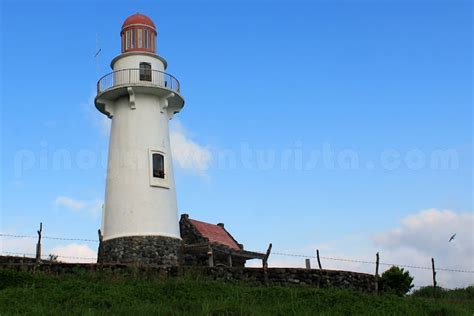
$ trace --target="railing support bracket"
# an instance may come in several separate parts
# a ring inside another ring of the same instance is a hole
[[[131,109],[134,110],[136,109],[135,100],[135,94],[132,87],[127,87],[127,91],[129,94],[129,100]]]

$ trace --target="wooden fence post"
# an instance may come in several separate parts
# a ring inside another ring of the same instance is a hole
[[[433,284],[433,297],[436,298],[436,287],[437,289],[436,274],[435,267],[434,258],[431,259],[432,263],[432,268]]]
[[[268,258],[271,252],[272,247],[272,243],[270,243],[266,253],[263,259],[262,260],[263,271],[264,277],[264,284],[268,286],[269,283],[268,278],[268,270],[267,272],[268,266]]]
[[[208,263],[209,267],[214,267],[214,262],[213,251],[211,247],[209,245],[208,252]]]
[[[316,252],[317,256],[317,260],[318,264],[320,270],[322,270],[322,267],[320,259],[319,250],[318,248]]]
[[[310,259],[305,259],[305,263],[306,269],[311,269],[311,266]]]
[[[323,275],[321,262],[320,260],[319,249],[316,250],[316,251],[318,267],[319,267],[319,271],[318,272],[319,276],[317,284],[317,287],[320,288],[322,283],[325,284],[325,279],[323,279]]]
[[[39,230],[37,231],[38,235],[38,241],[36,247],[36,263],[39,263],[41,260],[41,246],[42,228],[42,221],[40,224]]]
[[[103,251],[102,246],[103,236],[100,229],[98,229],[98,237],[99,241],[98,254],[97,262],[100,264],[101,263],[103,263],[102,253]]]
[[[375,279],[375,291],[377,295],[379,291],[379,252],[377,252],[376,255],[376,262]]]

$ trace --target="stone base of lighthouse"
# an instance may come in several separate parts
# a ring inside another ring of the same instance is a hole
[[[98,257],[98,263],[116,263],[127,264],[131,263],[160,265],[165,266],[178,266],[180,261],[183,243],[181,239],[159,236],[130,236],[111,239],[100,243]]]

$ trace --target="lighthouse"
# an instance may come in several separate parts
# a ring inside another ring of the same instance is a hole
[[[96,108],[111,120],[111,125],[105,198],[103,209],[98,261],[104,263],[139,263],[165,265],[177,265],[182,242],[180,236],[175,188],[169,134],[169,120],[184,107],[184,100],[180,93],[180,83],[176,78],[167,72],[167,61],[156,53],[157,29],[152,20],[145,15],[137,13],[128,17],[124,22],[120,31],[121,45],[121,53],[111,61],[112,72],[100,78],[97,84]]]

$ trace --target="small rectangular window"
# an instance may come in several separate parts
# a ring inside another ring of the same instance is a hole
[[[126,31],[126,49],[129,49],[130,47],[130,31]]]
[[[135,33],[136,33],[134,29],[132,29],[131,32],[132,32],[131,39],[131,48],[135,48],[135,37],[136,37]]]
[[[165,156],[166,154],[159,150],[149,149],[149,160],[148,158],[149,166],[149,173],[148,171],[149,178],[149,182],[150,186],[154,187],[158,187],[166,189],[169,189],[169,178],[167,174],[173,170],[167,168],[172,168],[168,163]]]
[[[142,29],[138,29],[138,48],[142,48]]]
[[[149,63],[143,62],[139,64],[140,80],[145,81],[152,81],[152,77],[151,64]]]
[[[152,160],[153,168],[153,177],[155,178],[159,178],[164,179],[165,177],[164,158],[164,157],[162,154],[158,153],[153,153],[152,156],[153,162]]]
[[[144,47],[147,48],[148,48],[148,30],[145,29],[144,32]]]

